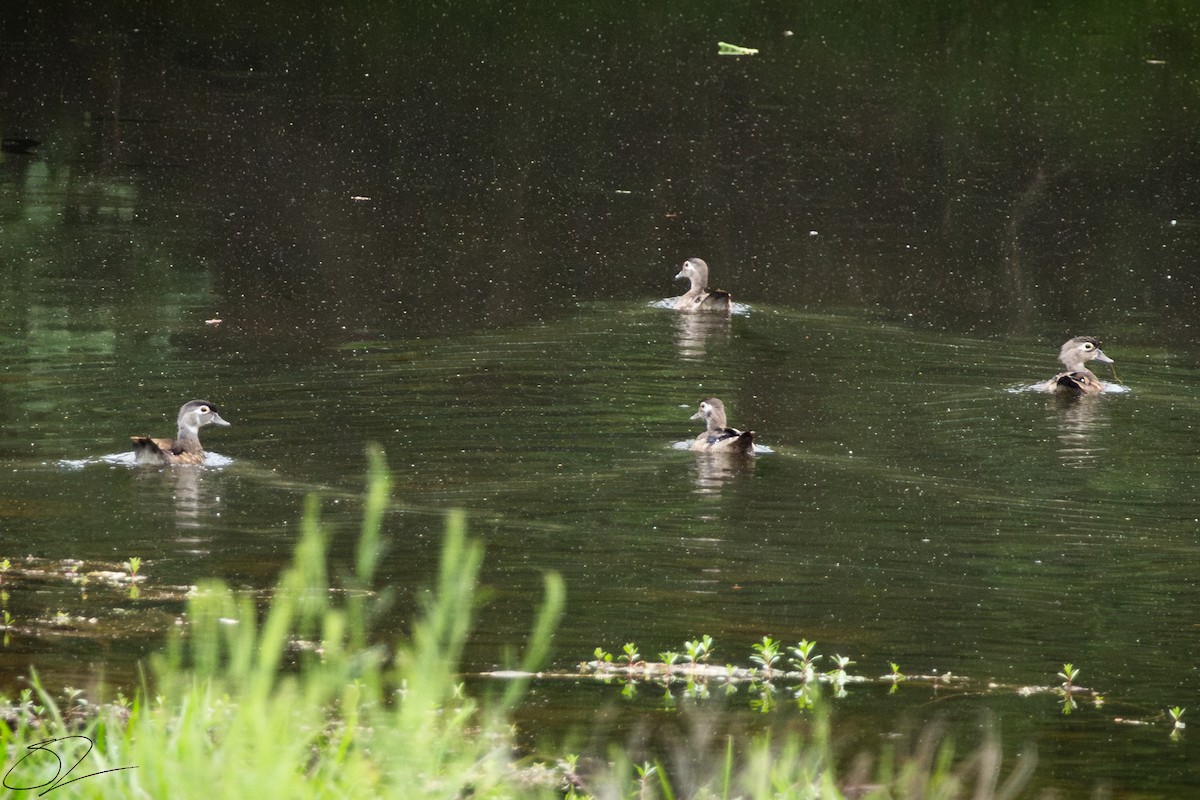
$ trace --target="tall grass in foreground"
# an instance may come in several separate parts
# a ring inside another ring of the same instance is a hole
[[[367,627],[375,605],[370,589],[381,550],[381,523],[389,501],[390,481],[381,453],[372,451],[363,522],[352,574],[335,593],[326,570],[328,536],[320,524],[317,500],[309,497],[293,562],[282,573],[265,614],[260,615],[252,599],[216,581],[205,582],[189,602],[186,629],[172,636],[164,655],[154,659],[151,695],[138,694],[125,721],[102,715],[82,729],[70,730],[47,695],[41,696],[49,721],[44,726],[22,725],[14,732],[0,726],[6,770],[26,753],[28,744],[52,737],[84,733],[97,744],[66,780],[102,770],[136,766],[65,784],[48,797],[165,798],[326,798],[512,796],[512,760],[507,715],[521,694],[515,688],[493,707],[483,708],[462,693],[455,673],[469,629],[483,547],[467,538],[462,514],[449,515],[436,585],[410,638],[392,652],[370,643]],[[38,752],[21,762],[4,780],[9,792],[35,797],[59,767],[51,752]],[[563,605],[564,590],[558,577],[550,575],[527,661],[541,658]],[[86,751],[85,739],[55,743],[66,769]]]
[[[64,711],[41,689],[12,728],[0,723],[5,797],[98,798],[250,798],[461,798],[604,797],[989,798],[1009,796],[1010,786],[997,791],[998,747],[983,748],[955,775],[947,748],[927,748],[924,755],[885,760],[876,783],[847,775],[838,780],[824,722],[807,744],[794,736],[776,744],[764,736],[743,748],[717,747],[717,758],[683,758],[669,770],[658,763],[634,765],[620,752],[586,778],[575,774],[569,757],[548,768],[517,761],[509,720],[526,687],[515,680],[500,698],[484,706],[464,694],[456,672],[469,630],[483,548],[466,536],[463,516],[449,514],[436,584],[409,638],[391,650],[371,643],[367,630],[377,601],[370,591],[381,548],[381,523],[389,501],[390,482],[381,452],[372,449],[362,528],[352,574],[334,591],[326,569],[328,537],[320,523],[316,499],[308,499],[294,559],[281,576],[265,615],[252,602],[219,582],[206,582],[188,603],[188,627],[172,635],[164,654],[154,660],[150,688],[139,692],[124,715],[115,705],[81,723],[71,707]],[[563,607],[564,589],[558,577],[550,575],[522,667],[534,669],[543,658]]]

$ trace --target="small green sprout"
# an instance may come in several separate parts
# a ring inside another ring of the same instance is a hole
[[[596,647],[593,654],[596,661],[602,664],[610,664],[613,660],[612,654],[600,647]]]
[[[711,654],[713,647],[713,638],[709,635],[705,634],[699,639],[686,641],[684,644],[688,657],[693,666],[699,662],[706,662]]]
[[[763,636],[762,641],[751,646],[755,653],[751,657],[751,661],[762,666],[765,674],[770,677],[773,667],[781,657],[781,643],[768,636]]]
[[[810,683],[815,677],[814,663],[822,658],[822,656],[812,654],[817,642],[804,639],[796,646],[789,648],[793,656],[790,661],[797,670],[803,673],[803,680]]]
[[[893,683],[889,690],[889,694],[893,694],[897,692],[899,682],[906,680],[907,676],[902,673],[897,663],[889,661],[889,665],[891,669],[891,674],[885,677]]]
[[[142,562],[142,558],[134,556],[136,557],[130,557],[125,563],[125,565],[129,571],[132,578],[137,578]]]
[[[652,786],[652,780],[658,771],[658,767],[650,762],[646,761],[639,765],[635,765],[638,776],[639,789],[637,793],[638,798],[655,796]]]
[[[623,645],[623,654],[618,657],[618,661],[631,668],[635,667],[642,663],[640,654],[635,643],[630,642]]]
[[[1069,662],[1063,664],[1062,671],[1058,672],[1058,676],[1064,680],[1063,689],[1069,692],[1073,691],[1075,682],[1081,671],[1077,669]]]
[[[672,651],[667,651],[665,652],[659,652],[658,657],[666,666],[669,672],[670,671],[681,655],[679,653]]]
[[[1174,730],[1180,730],[1186,728],[1186,724],[1181,720],[1186,709],[1176,706],[1167,710],[1172,720]]]
[[[836,668],[826,673],[838,684],[844,684],[847,678],[846,668],[850,665],[856,663],[849,658],[834,654],[832,658]]]

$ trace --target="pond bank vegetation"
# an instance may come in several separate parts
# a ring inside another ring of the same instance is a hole
[[[31,676],[32,688],[0,706],[0,751],[5,759],[3,784],[12,796],[159,798],[278,798],[375,797],[502,798],[550,797],[645,798],[1010,798],[1022,791],[1035,767],[1030,752],[1007,759],[992,728],[964,755],[932,728],[910,746],[889,744],[873,755],[848,759],[836,749],[826,706],[816,702],[802,732],[696,736],[664,756],[640,759],[619,748],[585,757],[545,743],[530,752],[519,743],[513,719],[546,655],[566,598],[560,578],[546,575],[543,598],[518,667],[501,674],[503,691],[470,697],[459,672],[463,647],[469,638],[483,548],[467,535],[462,514],[448,515],[439,571],[408,638],[389,647],[370,636],[370,623],[387,595],[375,592],[383,520],[390,501],[390,479],[381,453],[372,449],[363,520],[352,572],[335,580],[328,572],[328,533],[320,523],[318,499],[308,499],[295,552],[264,609],[255,598],[216,581],[201,583],[189,598],[185,624],[172,632],[164,652],[152,660],[143,686],[130,697],[94,705],[72,688],[55,695]],[[629,643],[617,659],[601,650],[581,669],[605,680],[679,682],[689,687],[718,682],[778,686],[843,685],[864,679],[848,674],[849,659],[833,656],[825,673],[816,672],[814,642],[791,647],[791,671],[781,669],[782,645],[766,636],[754,649],[752,669],[707,665],[715,643],[705,635],[651,664]],[[922,680],[946,686],[947,676],[903,676],[895,665],[885,681]],[[1066,664],[1069,699],[1078,671]]]

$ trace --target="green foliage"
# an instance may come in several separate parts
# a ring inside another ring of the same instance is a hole
[[[781,659],[781,643],[764,634],[761,642],[753,644],[752,648],[754,652],[751,656],[751,661],[762,666],[765,672],[769,675],[774,666]]]
[[[793,655],[790,661],[795,668],[802,673],[803,679],[807,682],[814,680],[815,676],[815,662],[823,657],[813,653],[817,642],[804,639],[795,646],[789,648]]]
[[[1079,669],[1075,668],[1070,662],[1063,664],[1062,670],[1057,675],[1064,680],[1064,688],[1070,690],[1080,673]]]
[[[709,635],[705,634],[700,639],[685,641],[684,645],[689,661],[693,664],[707,662],[713,648],[713,638]]]
[[[618,657],[619,662],[624,664],[630,667],[634,667],[640,664],[644,664],[638,651],[636,643],[626,643],[623,647],[623,654]]]
[[[466,536],[463,514],[449,515],[436,584],[409,639],[397,645],[393,665],[385,648],[369,640],[370,593],[382,548],[381,525],[390,490],[382,453],[372,450],[362,529],[352,575],[344,582],[347,592],[335,593],[326,569],[328,536],[320,522],[318,501],[309,498],[292,564],[284,570],[262,618],[251,599],[214,580],[203,584],[188,605],[189,626],[172,637],[165,653],[154,661],[154,696],[140,691],[121,720],[118,705],[81,723],[81,697],[72,690],[61,704],[38,688],[41,709],[27,696],[31,724],[0,728],[0,743],[7,754],[24,753],[31,744],[53,736],[79,733],[95,739],[96,749],[84,754],[84,738],[62,743],[63,760],[84,757],[79,774],[133,766],[62,785],[53,797],[279,798],[513,796],[509,712],[520,698],[523,684],[513,681],[501,700],[485,708],[464,694],[456,670],[469,629],[483,547]],[[543,656],[563,605],[562,582],[550,576],[533,643],[525,653],[524,666],[535,665]],[[17,763],[9,777],[9,786],[34,786],[43,782],[49,753]]]

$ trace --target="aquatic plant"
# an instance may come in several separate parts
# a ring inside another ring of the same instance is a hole
[[[709,635],[705,634],[699,639],[685,641],[684,646],[689,660],[693,666],[699,663],[707,662],[713,648],[713,638]]]
[[[847,667],[856,663],[848,657],[846,657],[835,654],[831,657],[835,667],[827,673],[831,677],[835,684],[844,684],[848,678]]]
[[[1064,715],[1068,715],[1078,706],[1072,694],[1076,691],[1075,682],[1081,671],[1068,662],[1063,664],[1062,670],[1057,673],[1058,677],[1064,679],[1059,691],[1060,693],[1061,711]]]
[[[1168,713],[1172,721],[1172,729],[1169,738],[1173,741],[1177,741],[1182,737],[1182,733],[1186,726],[1182,719],[1185,709],[1177,706],[1168,709]]]
[[[618,657],[618,661],[631,668],[636,667],[640,665],[644,666],[645,662],[641,660],[640,654],[635,643],[624,643],[623,650],[623,654]]]
[[[126,566],[132,578],[137,579],[142,561],[143,560],[139,557],[134,556],[129,558],[125,563]]]
[[[790,651],[794,656],[789,660],[802,674],[804,681],[808,682],[815,679],[815,662],[823,657],[819,655],[812,655],[816,645],[816,641],[810,641],[806,639],[802,639],[797,646],[790,647]]]
[[[765,675],[769,677],[774,666],[781,659],[781,643],[764,634],[761,642],[752,645],[753,653],[750,658],[752,662],[759,664],[763,669]]]
[[[1063,664],[1062,670],[1056,674],[1065,681],[1062,686],[1063,690],[1069,693],[1074,690],[1074,684],[1076,679],[1080,673],[1079,669],[1075,668],[1070,662]]]
[[[889,661],[889,666],[891,671],[889,675],[885,676],[885,679],[889,680],[893,683],[889,690],[889,694],[894,694],[898,689],[899,682],[906,680],[907,676],[902,673],[897,663]]]

